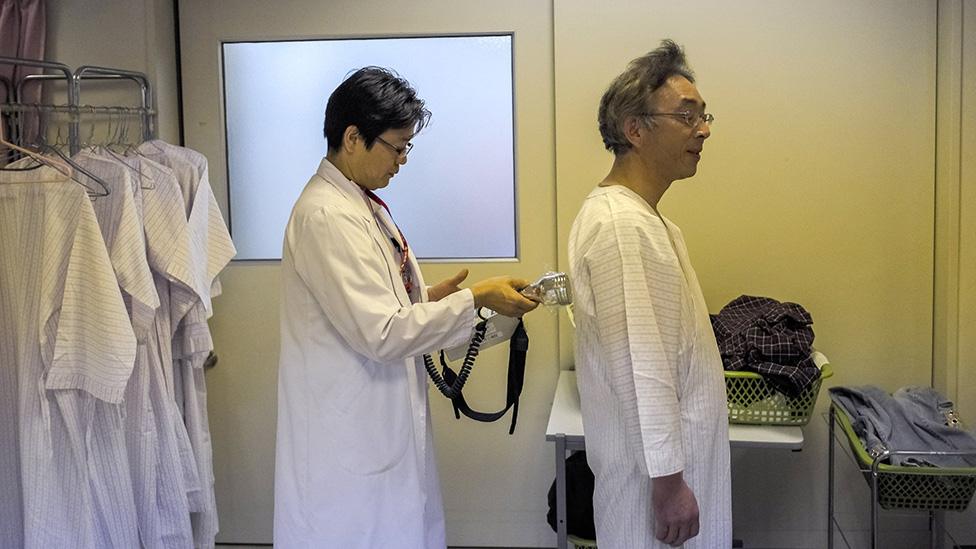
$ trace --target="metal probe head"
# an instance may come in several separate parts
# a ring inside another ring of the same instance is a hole
[[[565,273],[547,272],[534,282],[521,290],[521,293],[527,297],[534,299],[545,305],[568,305],[572,303],[572,290],[569,278]]]

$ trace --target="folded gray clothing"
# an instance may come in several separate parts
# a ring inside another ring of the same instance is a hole
[[[930,387],[907,386],[895,392],[892,397],[900,403],[905,410],[913,410],[906,415],[913,419],[912,425],[920,439],[938,441],[931,447],[947,451],[976,451],[976,436],[962,428],[952,402]],[[970,456],[947,456],[948,460],[957,460],[956,465],[943,465],[949,467],[976,467],[976,455]]]
[[[875,386],[835,387],[829,390],[830,397],[835,404],[843,409],[851,419],[852,426],[869,454],[874,457],[885,451],[969,451],[975,454],[970,456],[910,455],[892,455],[888,461],[893,466],[976,467],[976,437],[963,429],[956,419],[953,404],[933,389],[928,387],[906,387],[898,390],[894,396]]]

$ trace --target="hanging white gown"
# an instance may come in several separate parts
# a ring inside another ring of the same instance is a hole
[[[0,173],[0,285],[0,441],[0,546],[26,548],[132,546],[134,529],[116,529],[110,521],[117,518],[114,512],[105,513],[104,487],[93,473],[104,454],[97,427],[121,416],[100,413],[120,403],[135,360],[136,340],[91,202],[81,186],[72,181],[45,183],[28,181],[56,181],[62,178],[52,168],[40,167],[34,170]],[[118,500],[119,512],[134,505]],[[124,447],[116,463],[125,466]],[[115,432],[124,437],[120,421]],[[116,478],[128,480],[127,470]]]
[[[170,302],[173,325],[172,347],[174,396],[183,414],[199,475],[200,487],[188,493],[195,546],[199,548],[213,547],[219,527],[215,497],[211,439],[208,420],[205,377],[202,365],[213,346],[207,319],[212,313],[211,299],[221,292],[217,275],[225,267],[236,252],[209,183],[207,158],[200,153],[189,148],[174,146],[158,139],[139,145],[140,153],[172,169],[177,178],[184,198],[190,246],[177,251],[188,253],[176,264],[186,266],[179,274],[179,279],[190,281],[189,286],[170,285]]]
[[[682,471],[684,479],[694,493],[700,509],[700,534],[684,543],[685,548],[713,549],[731,547],[730,467],[726,396],[722,365],[702,294],[680,231],[674,224],[657,215],[638,194],[622,186],[596,187],[585,200],[570,233],[569,254],[575,298],[576,340],[576,364],[588,461],[595,476],[594,510],[597,539],[600,549],[660,548],[671,547],[655,539],[650,479]]]
[[[109,194],[93,201],[93,208],[115,272],[137,341],[137,354],[121,405],[113,414],[105,414],[106,406],[96,403],[96,413],[90,452],[97,460],[91,472],[95,500],[108,518],[109,546],[138,546],[154,548],[156,508],[155,494],[148,490],[154,465],[156,438],[153,428],[153,411],[148,404],[148,379],[145,360],[146,342],[159,301],[147,260],[143,228],[133,193],[131,170],[115,161],[101,158],[90,151],[83,151],[73,157],[73,161],[89,173],[99,178],[108,188]]]
[[[161,256],[185,244],[188,237],[182,229],[185,222],[183,199],[174,175],[165,167],[138,156],[123,157],[103,149],[97,153],[82,151],[73,159],[109,184],[130,183],[141,246],[139,255],[146,269],[147,281],[156,302],[146,317],[134,301],[124,294],[139,344],[135,366],[126,389],[125,402],[126,438],[139,524],[139,540],[143,549],[188,549],[193,547],[185,468],[177,435],[180,429],[185,443],[186,463],[193,463],[189,438],[175,403],[169,395],[161,365],[155,319],[159,306],[156,276],[148,271],[167,273],[168,261],[160,261]],[[95,210],[104,233],[103,215],[100,211],[100,200],[95,202]],[[113,187],[113,193],[108,198],[116,198],[129,193]]]

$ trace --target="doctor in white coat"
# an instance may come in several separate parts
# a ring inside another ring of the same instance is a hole
[[[407,160],[411,140],[431,116],[408,82],[385,69],[370,66],[352,74],[330,95],[324,119],[328,153],[296,202],[285,232],[282,260],[281,341],[279,372],[274,525],[274,543],[276,548],[442,548],[446,547],[443,509],[432,442],[425,371],[419,355],[466,343],[476,322],[476,308],[484,306],[509,316],[520,316],[538,305],[517,292],[529,281],[500,276],[459,289],[467,272],[426,288],[415,256],[374,190],[385,187]]]

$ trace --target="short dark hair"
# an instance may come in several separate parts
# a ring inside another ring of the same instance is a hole
[[[332,93],[327,103],[324,125],[324,134],[329,149],[334,151],[340,148],[345,130],[349,125],[356,126],[363,137],[367,148],[371,147],[378,136],[388,130],[413,127],[417,133],[428,123],[431,114],[408,81],[389,69],[373,66],[369,66],[357,70],[343,81]]]
[[[686,63],[683,49],[670,39],[665,39],[657,49],[631,61],[625,71],[615,78],[603,95],[600,103],[598,115],[599,130],[605,147],[616,155],[622,154],[632,147],[623,132],[623,123],[628,117],[637,116],[646,110],[646,99],[672,76],[677,75],[687,78],[690,82],[694,82],[693,73]]]

